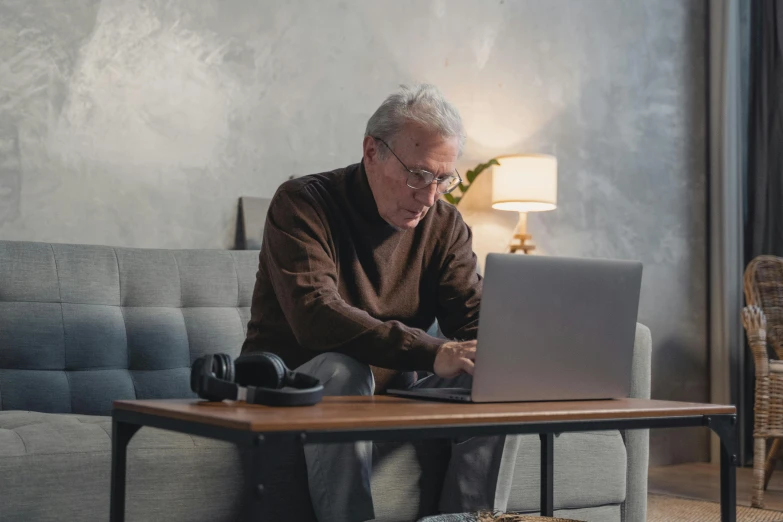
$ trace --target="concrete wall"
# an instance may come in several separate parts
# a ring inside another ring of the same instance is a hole
[[[519,0],[295,1],[195,0],[0,0],[0,238],[149,247],[232,247],[238,196],[268,196],[286,178],[359,161],[362,131],[369,115],[396,84],[419,80],[438,84],[462,111],[468,135],[464,167],[502,152],[545,152],[557,155],[560,162],[560,207],[555,211],[531,217],[529,226],[544,254],[638,258],[646,262],[640,319],[652,328],[655,345],[653,384],[656,398],[707,400],[705,249],[705,6],[703,1]],[[479,189],[464,209],[476,231],[478,255],[503,247],[514,216],[482,213]],[[652,464],[707,458],[706,435],[698,432],[653,435]]]

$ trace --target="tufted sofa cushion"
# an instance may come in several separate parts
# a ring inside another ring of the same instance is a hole
[[[0,241],[0,410],[32,410],[41,412],[109,415],[112,400],[189,397],[189,367],[194,359],[205,353],[224,352],[237,357],[245,335],[257,265],[258,251],[152,250],[76,245]]]

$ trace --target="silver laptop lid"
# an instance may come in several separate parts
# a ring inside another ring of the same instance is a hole
[[[476,363],[471,398],[476,402],[511,401],[567,400],[628,397],[642,272],[640,262],[505,254],[488,254],[480,313]]]

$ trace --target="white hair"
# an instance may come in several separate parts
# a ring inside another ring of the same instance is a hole
[[[398,91],[388,96],[367,122],[365,135],[380,139],[391,145],[397,135],[405,124],[411,122],[419,124],[426,128],[438,133],[443,138],[457,137],[459,141],[459,156],[464,148],[465,136],[461,118],[456,107],[446,100],[438,88],[429,84],[417,84],[411,86],[401,85]],[[387,155],[386,147],[379,148],[379,157],[384,160]]]

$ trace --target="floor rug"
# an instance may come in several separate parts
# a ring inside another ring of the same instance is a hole
[[[647,522],[720,522],[720,508],[719,504],[711,502],[659,495],[648,495]],[[783,522],[783,512],[763,510],[742,506],[737,506],[737,522]]]

